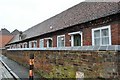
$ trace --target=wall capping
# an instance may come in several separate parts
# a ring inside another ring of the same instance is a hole
[[[6,49],[10,51],[11,51],[15,50],[13,51],[18,50],[28,50],[26,51],[31,50],[44,50],[42,51],[51,50],[55,51],[53,50],[67,51],[120,51],[120,45],[110,45],[108,46],[84,46],[70,47],[59,47],[45,48],[22,48],[10,49]]]

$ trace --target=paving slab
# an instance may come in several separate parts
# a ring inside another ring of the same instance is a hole
[[[5,79],[5,78],[8,79],[13,79],[13,77],[9,72],[4,66],[1,62],[0,60],[0,80]]]

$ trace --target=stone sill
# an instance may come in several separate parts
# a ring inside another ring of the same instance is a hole
[[[42,50],[44,51],[47,50],[55,50],[68,51],[66,50],[71,51],[71,50],[74,51],[120,51],[120,45],[111,45],[107,46],[85,46],[71,47],[59,47],[45,48],[21,48],[9,49],[6,50]]]

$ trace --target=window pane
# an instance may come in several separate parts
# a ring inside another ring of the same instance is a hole
[[[64,37],[61,37],[61,47],[64,47]]]
[[[105,29],[102,29],[102,36],[109,36],[108,29],[109,28]]]
[[[61,40],[61,37],[58,37],[58,42],[62,41]]]
[[[64,43],[64,37],[58,37],[58,47],[64,47],[65,46]]]
[[[109,37],[106,37],[102,38],[102,45],[106,45],[109,44]]]
[[[50,38],[48,41],[49,47],[52,47],[52,40]]]
[[[29,42],[29,48],[32,48],[32,42]]]
[[[94,37],[97,38],[95,37],[100,37],[100,30],[96,30],[95,32],[94,30]]]
[[[35,47],[37,47],[37,42],[35,42]]]
[[[61,39],[62,38],[58,37],[58,47],[62,46],[60,45]]]
[[[38,47],[37,46],[37,42],[34,42],[34,48]]]
[[[60,47],[60,37],[58,37],[58,47]]]
[[[40,48],[43,48],[44,46],[44,40],[40,40]]]
[[[96,38],[98,39],[94,39],[94,44],[96,45],[100,45],[100,38]]]
[[[79,34],[75,34],[74,37],[74,46],[81,46],[81,35]]]
[[[64,40],[62,40],[61,43],[61,47],[64,47]]]

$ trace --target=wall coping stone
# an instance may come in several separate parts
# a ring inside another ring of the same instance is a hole
[[[6,50],[42,50],[44,51],[47,50],[57,50],[70,51],[68,50],[72,51],[70,50],[75,51],[120,51],[120,45],[110,45],[106,46],[83,46],[69,47],[58,47],[44,48],[21,48],[9,49]]]

